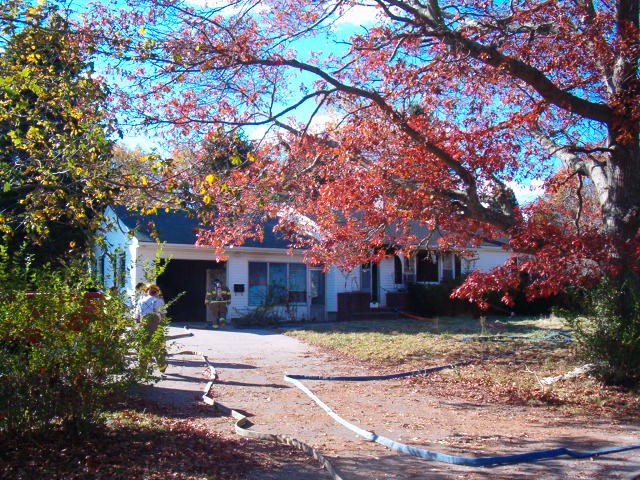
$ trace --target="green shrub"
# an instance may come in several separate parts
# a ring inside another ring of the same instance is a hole
[[[595,364],[597,373],[606,383],[631,387],[640,385],[640,294],[636,289],[630,288],[630,282],[614,282],[607,280],[590,289],[573,293],[574,306],[571,310],[561,310],[557,313],[565,318],[569,326],[573,329],[578,346],[580,356],[586,360]]]
[[[409,306],[412,311],[428,317],[441,316],[453,316],[457,315],[470,314],[474,311],[474,307],[466,300],[450,299],[451,292],[461,284],[461,280],[452,280],[436,284],[411,284],[408,286],[409,300]]]
[[[489,305],[488,311],[484,312],[474,305],[464,300],[450,298],[451,292],[463,283],[464,278],[440,282],[439,284],[410,284],[408,288],[410,309],[415,312],[427,316],[446,316],[469,315],[478,316],[482,314],[505,315],[513,313],[519,315],[534,315],[549,314],[554,306],[559,304],[564,300],[561,296],[556,296],[528,301],[525,296],[524,289],[529,279],[523,278],[521,287],[516,291],[510,292],[515,303],[511,307],[507,307],[501,300],[503,292],[495,292],[487,295],[486,300]]]
[[[286,290],[275,288],[270,288],[268,293],[262,301],[262,303],[254,307],[239,317],[234,318],[234,324],[241,326],[272,326],[279,323],[296,321],[296,310],[295,306],[288,303]]]
[[[19,274],[12,276],[5,271],[0,273],[0,382],[0,434],[15,434],[59,424],[75,431],[81,430],[94,420],[109,397],[128,388],[133,383],[150,379],[158,353],[164,346],[164,334],[161,328],[150,342],[145,342],[145,330],[131,317],[131,309],[120,296],[86,293],[89,283],[81,268],[67,267],[61,270],[30,272],[21,279]],[[27,291],[24,280],[28,278],[34,291]]]
[[[240,316],[233,319],[233,323],[238,326],[272,326],[282,322],[282,317],[274,309],[274,307],[270,306],[260,305]]]
[[[261,304],[256,306],[238,318],[234,318],[234,324],[241,326],[270,326],[275,325],[284,321],[284,317],[280,314],[283,310],[275,295],[268,295],[266,299]]]

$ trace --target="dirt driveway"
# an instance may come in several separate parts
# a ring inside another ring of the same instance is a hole
[[[423,460],[394,452],[380,445],[363,440],[333,420],[299,390],[283,380],[283,374],[369,375],[378,373],[336,358],[269,329],[210,330],[172,326],[169,333],[173,337],[171,351],[195,350],[206,354],[216,367],[219,377],[211,392],[217,403],[251,415],[254,430],[290,435],[314,447],[330,460],[345,480],[400,479],[527,479],[531,478],[580,479],[634,478],[640,470],[640,449],[584,460],[566,458],[480,469]],[[437,391],[416,390],[408,380],[388,380],[383,382],[358,383],[311,381],[304,383],[339,415],[365,429],[401,442],[432,451],[465,456],[487,456],[520,453],[564,446],[579,451],[640,443],[640,426],[603,419],[589,420],[546,407],[513,406],[472,404],[457,398],[439,396]],[[199,404],[202,411],[201,395],[206,383],[204,363],[200,358],[190,355],[172,355],[166,377],[148,392],[154,400],[179,407],[187,413]],[[280,480],[330,478],[315,462],[303,465],[282,464],[277,472],[258,472],[251,478]],[[233,420],[219,415],[201,419],[209,427],[224,435],[233,435]]]

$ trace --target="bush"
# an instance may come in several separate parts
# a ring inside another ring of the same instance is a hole
[[[256,306],[241,316],[234,319],[234,323],[239,326],[272,326],[282,322],[285,318],[280,314],[283,310],[281,305],[279,305],[278,297],[273,294],[269,294],[261,304]],[[284,311],[290,311],[287,307]]]
[[[574,331],[579,350],[579,355],[587,361],[592,362],[596,365],[596,372],[606,383],[631,387],[640,385],[640,292],[630,287],[630,282],[615,283],[605,279],[601,284],[588,290],[582,290],[573,294],[574,306],[571,310],[559,310],[558,314],[564,317],[569,325]]]
[[[515,302],[511,307],[507,307],[501,300],[503,292],[495,292],[487,295],[486,300],[489,305],[488,311],[482,311],[476,306],[465,300],[450,298],[451,292],[465,282],[463,278],[443,282],[438,284],[409,284],[409,304],[414,312],[427,316],[445,316],[468,315],[478,316],[482,314],[505,315],[513,313],[519,315],[536,315],[549,314],[554,306],[564,301],[562,297],[556,296],[528,301],[525,296],[524,289],[528,281],[527,277],[523,278],[521,287],[516,291],[512,291],[511,295]]]
[[[136,323],[130,314],[130,309],[121,297],[86,293],[89,283],[81,268],[66,267],[58,271],[41,270],[27,275],[35,291],[28,291],[18,275],[12,276],[3,271],[0,275],[0,434],[15,434],[59,424],[73,431],[80,431],[95,419],[109,397],[128,388],[133,383],[150,379],[157,354],[164,345],[164,333],[160,330],[150,342],[145,342],[145,329]],[[13,277],[13,282],[2,281]]]
[[[475,311],[473,306],[465,300],[453,299],[450,298],[451,292],[461,284],[461,280],[453,280],[435,284],[411,284],[408,286],[409,300],[409,305],[412,311],[429,317],[438,316],[442,316],[469,315]]]
[[[296,307],[287,302],[287,294],[286,290],[275,288],[270,288],[268,293],[262,301],[262,303],[254,307],[239,317],[233,319],[235,325],[242,326],[272,326],[284,322],[292,322],[298,320],[296,316]]]
[[[272,326],[282,322],[283,318],[278,313],[273,306],[260,305],[240,316],[241,317],[234,318],[233,323],[238,326]]]

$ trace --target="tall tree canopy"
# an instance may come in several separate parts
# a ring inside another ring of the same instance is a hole
[[[166,152],[150,154],[139,148],[131,150],[118,146],[114,149],[114,163],[122,173],[120,181],[122,188],[114,202],[148,214],[156,213],[158,209],[177,210],[194,215],[203,215],[216,206],[208,192],[208,186],[222,177],[229,175],[232,170],[246,167],[254,157],[252,144],[240,134],[226,132],[221,128],[207,132],[200,143],[176,147],[168,156]]]
[[[112,141],[108,137],[115,131],[105,104],[107,93],[103,85],[94,75],[87,51],[90,47],[53,5],[31,6],[29,1],[8,1],[0,9],[0,28],[2,32],[0,56],[0,189],[0,230],[4,244],[12,251],[23,248],[22,253],[34,255],[31,260],[39,263],[58,262],[63,253],[86,246],[89,232],[96,228],[102,211],[118,188],[107,179],[115,177],[111,156]]]
[[[146,125],[171,126],[184,139],[220,126],[269,128],[250,166],[207,178],[207,193],[217,205],[203,217],[215,229],[200,240],[220,248],[259,233],[255,226],[266,216],[278,217],[281,228],[293,232],[298,245],[309,246],[311,259],[348,266],[386,254],[385,245],[411,245],[422,240],[411,233],[415,221],[442,232],[444,245],[464,247],[487,237],[510,236],[513,251],[538,256],[510,263],[489,278],[471,277],[460,293],[475,299],[480,284],[503,289],[519,282],[518,270],[539,274],[528,290],[532,296],[554,293],[573,283],[589,283],[604,275],[616,276],[623,270],[637,279],[640,217],[640,149],[638,139],[640,112],[638,0],[580,0],[491,2],[468,0],[447,4],[434,0],[272,0],[205,3],[173,0],[131,0],[122,20],[98,6],[97,13],[122,75],[129,75],[127,108],[139,112]],[[581,229],[566,228],[565,216],[536,215],[536,206],[518,206],[512,186],[536,178],[551,178],[560,167],[591,185],[599,209],[600,221]],[[375,15],[359,29],[346,27],[350,17],[366,18],[373,11]],[[143,60],[135,69],[122,61]]]

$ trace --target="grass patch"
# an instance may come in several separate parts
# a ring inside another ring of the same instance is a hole
[[[308,343],[340,352],[351,357],[383,366],[414,366],[418,363],[449,362],[470,354],[486,354],[497,353],[513,348],[513,343],[502,337],[513,336],[524,337],[518,342],[542,338],[562,328],[561,322],[556,319],[539,319],[531,317],[514,318],[507,321],[489,318],[482,322],[477,319],[454,317],[447,317],[436,320],[415,320],[411,319],[343,322],[289,331],[288,334]]]
[[[640,397],[636,391],[608,387],[589,377],[563,380],[550,385],[542,385],[540,379],[565,373],[579,365],[573,343],[545,340],[549,335],[565,329],[562,320],[554,317],[524,317],[475,319],[468,317],[446,317],[436,320],[382,320],[341,322],[288,331],[287,334],[306,342],[384,372],[403,371],[504,354],[496,358],[436,374],[413,378],[408,381],[412,386],[423,387],[442,395],[459,397],[478,402],[553,406],[588,415],[594,414],[618,417],[632,417],[640,414]]]

